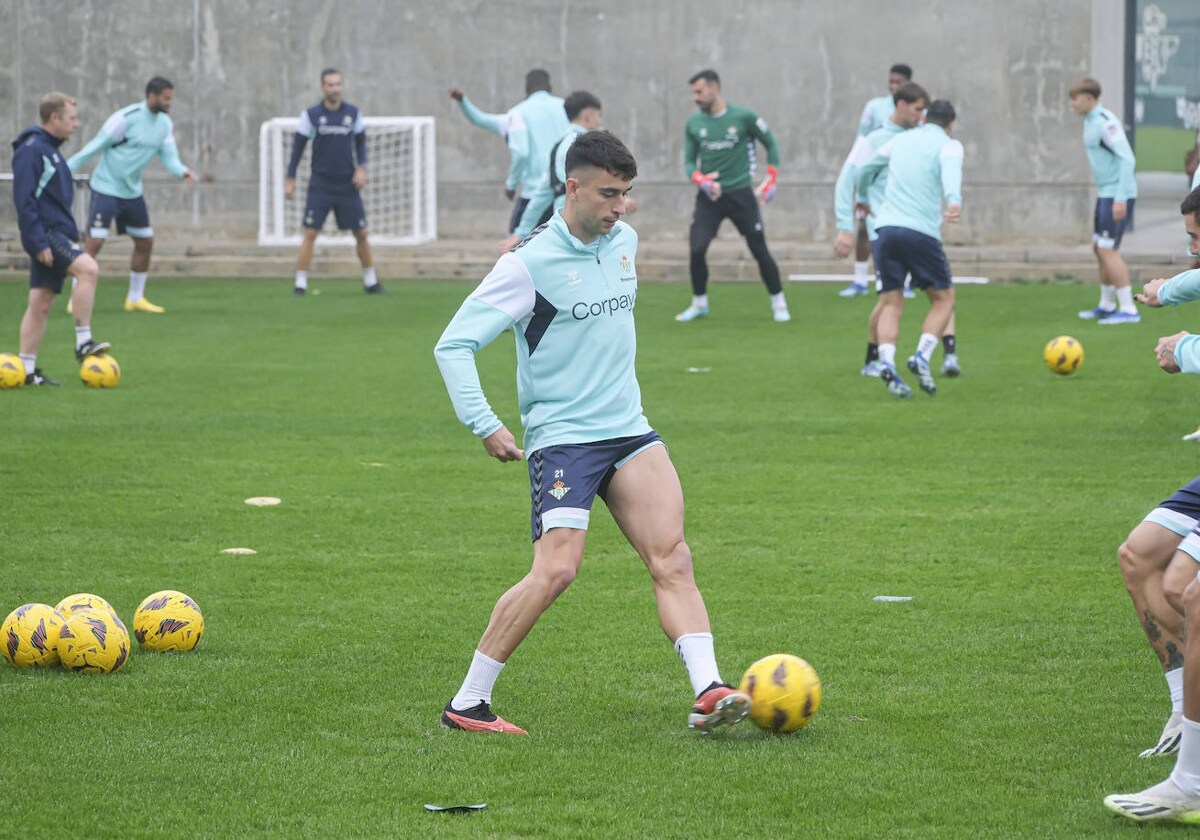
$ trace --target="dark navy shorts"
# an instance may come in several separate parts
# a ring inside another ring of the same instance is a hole
[[[125,199],[92,191],[89,212],[89,236],[98,239],[104,239],[108,237],[110,225],[115,219],[117,235],[127,234],[135,238],[148,238],[154,236],[144,196],[139,196],[133,199]]]
[[[911,229],[897,226],[885,226],[877,229],[876,270],[882,292],[903,290],[906,276],[911,274],[913,288],[922,289],[934,288],[943,290],[952,288],[952,274],[941,241],[935,238]]]
[[[1144,519],[1167,528],[1183,537],[1191,533],[1200,522],[1200,477],[1197,477],[1151,511]]]
[[[532,539],[535,543],[547,529],[562,527],[587,530],[593,501],[597,495],[605,499],[608,486],[616,471],[636,455],[652,446],[664,445],[657,432],[652,431],[643,435],[605,440],[583,444],[570,444],[546,447],[530,454],[528,460],[531,491],[531,521]]]
[[[69,267],[84,251],[80,244],[68,236],[56,230],[48,229],[46,232],[54,263],[52,267],[44,265],[31,255],[30,288],[49,288],[56,294],[61,293]]]
[[[307,197],[303,226],[308,229],[321,230],[330,211],[334,212],[338,230],[356,231],[367,227],[364,208],[360,191],[351,187],[344,189],[332,190],[315,186],[310,186]]]
[[[1135,199],[1127,199],[1126,204],[1126,217],[1119,222],[1113,220],[1112,210],[1114,202],[1114,198],[1097,198],[1094,215],[1094,242],[1097,248],[1118,250],[1124,232],[1132,218]]]

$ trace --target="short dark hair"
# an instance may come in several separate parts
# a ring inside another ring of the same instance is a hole
[[[953,104],[948,100],[940,99],[932,102],[926,111],[926,121],[944,128],[948,127],[956,118],[956,114]]]
[[[698,80],[702,80],[720,86],[720,78],[716,71],[711,69],[704,69],[694,74],[688,81],[688,85],[695,84]]]
[[[889,71],[889,75],[894,74],[903,76],[907,80],[911,80],[913,73],[911,66],[903,63],[898,63],[893,65],[892,65]]]
[[[618,138],[606,131],[589,131],[578,136],[567,151],[565,163],[566,173],[569,177],[580,168],[591,167],[602,169],[627,181],[632,181],[637,175],[636,161],[629,150]]]
[[[340,70],[335,67],[330,66],[325,68],[321,71],[320,78],[321,83],[323,84],[328,76],[333,75],[337,75],[341,76]]]
[[[151,94],[159,94],[166,90],[173,90],[174,86],[170,80],[160,76],[155,76],[148,81],[145,87],[145,93],[148,97]]]
[[[545,70],[540,68],[530,69],[526,75],[525,85],[527,95],[539,91],[551,92],[551,87],[550,74]]]
[[[1078,95],[1082,94],[1086,94],[1098,99],[1101,94],[1101,85],[1096,79],[1089,77],[1084,77],[1071,85],[1068,90],[1068,94],[1069,98],[1073,98]]]
[[[590,108],[601,110],[602,106],[600,100],[588,91],[579,90],[571,93],[564,99],[564,107],[568,121],[573,122],[583,110]]]
[[[911,104],[924,99],[928,104],[929,100],[927,92],[921,85],[910,81],[899,86],[893,96],[893,101],[897,104],[902,101]]]
[[[1190,192],[1185,198],[1181,204],[1180,211],[1182,215],[1192,214],[1197,222],[1200,223],[1200,186]]]

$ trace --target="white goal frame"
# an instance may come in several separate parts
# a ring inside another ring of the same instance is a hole
[[[437,240],[435,119],[427,116],[364,117],[368,148],[384,129],[398,132],[409,137],[410,160],[398,167],[378,159],[378,151],[368,153],[368,179],[362,193],[371,242],[380,245],[415,245]],[[278,117],[263,122],[260,131],[259,223],[258,244],[266,246],[300,245],[303,236],[301,228],[310,172],[311,141],[307,146],[297,171],[295,195],[290,199],[284,198],[284,184],[298,118]],[[353,245],[356,241],[350,232],[338,231],[331,211],[320,234],[322,245]]]

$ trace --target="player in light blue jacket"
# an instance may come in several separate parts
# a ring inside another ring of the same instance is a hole
[[[751,698],[720,680],[708,615],[694,580],[691,555],[684,538],[684,501],[679,479],[661,439],[645,419],[634,366],[636,342],[633,313],[637,297],[636,233],[621,220],[637,164],[625,146],[606,131],[581,134],[567,153],[566,205],[516,249],[504,255],[459,309],[436,344],[435,356],[459,419],[481,440],[488,455],[506,463],[527,457],[531,490],[532,570],[498,600],[460,689],[442,711],[442,723],[451,730],[528,734],[490,711],[492,689],[502,667],[542,614],[570,584],[581,566],[593,499],[599,495],[651,574],[661,625],[684,662],[696,698],[687,723],[702,732],[745,719]],[[509,329],[516,336],[518,401],[525,433],[523,450],[491,407],[482,390],[475,362],[476,353]]]
[[[458,102],[464,114],[472,124],[505,138],[510,152],[510,167],[505,183],[505,194],[511,200],[516,199],[507,229],[510,234],[514,232],[533,193],[549,176],[549,155],[552,148],[569,128],[563,99],[552,95],[549,73],[541,69],[532,69],[526,75],[527,98],[502,115],[483,112],[458,88],[451,88],[449,96]]]
[[[110,227],[114,221],[118,235],[127,233],[133,241],[129,289],[125,303],[125,310],[162,314],[165,310],[146,299],[145,289],[153,245],[153,231],[144,197],[142,172],[156,155],[168,172],[190,185],[196,183],[196,176],[180,159],[169,112],[174,90],[170,80],[156,76],[146,84],[145,100],[118,110],[107,119],[95,137],[68,161],[71,171],[76,174],[97,155],[102,156],[89,181],[91,194],[87,237],[84,243],[85,250],[94,257],[101,249],[109,234]]]
[[[1097,258],[1101,290],[1099,303],[1094,309],[1079,311],[1079,318],[1107,325],[1139,323],[1140,316],[1134,303],[1128,267],[1118,251],[1122,237],[1132,213],[1137,193],[1135,174],[1135,158],[1121,122],[1115,114],[1099,104],[1101,89],[1099,82],[1091,78],[1084,78],[1072,84],[1068,91],[1072,111],[1084,118],[1083,141],[1097,189],[1097,198],[1094,215],[1093,249]]]

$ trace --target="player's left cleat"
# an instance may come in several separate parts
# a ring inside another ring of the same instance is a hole
[[[918,379],[918,383],[921,390],[932,396],[936,394],[937,389],[928,362],[917,354],[908,358],[907,363],[908,369],[916,375]]]
[[[790,312],[786,309],[773,309],[773,320],[776,322],[790,322],[791,320]]]
[[[952,378],[958,377],[961,373],[959,364],[957,354],[953,353],[949,353],[944,355],[943,363],[941,367],[941,373],[946,376]]]
[[[77,361],[81,362],[88,356],[105,354],[110,348],[110,343],[106,342],[99,342],[91,340],[76,348],[75,353]]]
[[[1167,779],[1160,783],[1137,793],[1110,795],[1104,799],[1104,805],[1111,811],[1123,817],[1140,822],[1162,821],[1195,824],[1200,823],[1200,797],[1190,796],[1179,789],[1171,780]]]
[[[861,370],[861,375],[876,378],[880,378],[885,365],[880,360],[876,359],[866,363]]]
[[[898,398],[905,399],[912,397],[912,388],[900,378],[897,371],[893,365],[884,363],[880,372],[879,376],[886,384],[889,393]]]
[[[368,294],[385,294],[385,289],[379,282],[372,285],[364,287],[364,292]]]
[[[158,314],[164,313],[166,309],[152,303],[147,299],[143,297],[133,302],[127,298],[124,305],[125,311],[130,312],[134,311]]]
[[[688,322],[707,317],[709,313],[708,307],[699,307],[692,305],[682,312],[675,316],[675,320],[681,322]]]
[[[840,291],[838,295],[843,298],[850,298],[860,296],[866,296],[869,292],[867,285],[853,282],[848,286]]]
[[[1157,744],[1141,752],[1139,757],[1146,758],[1178,753],[1182,734],[1183,722],[1181,713],[1172,713],[1165,724]]]
[[[1200,440],[1200,426],[1196,430],[1190,433],[1183,436],[1181,440],[1187,441],[1191,441]]]
[[[1098,324],[1103,325],[1135,324],[1140,323],[1140,314],[1136,312],[1129,313],[1129,312],[1117,311],[1109,315],[1098,319]]]
[[[297,286],[292,289],[292,296],[297,298],[306,296],[306,288]]]
[[[696,700],[688,717],[688,727],[708,735],[721,726],[731,726],[745,719],[749,714],[751,702],[749,695],[727,684],[713,682]]]
[[[1098,306],[1089,310],[1083,310],[1078,313],[1078,317],[1083,320],[1097,320],[1106,318],[1116,313],[1117,309],[1108,309]]]
[[[478,705],[464,711],[455,711],[449,702],[441,715],[441,722],[446,728],[477,732],[490,732],[506,734],[528,735],[527,731],[507,722],[492,712],[488,703],[481,701]]]

